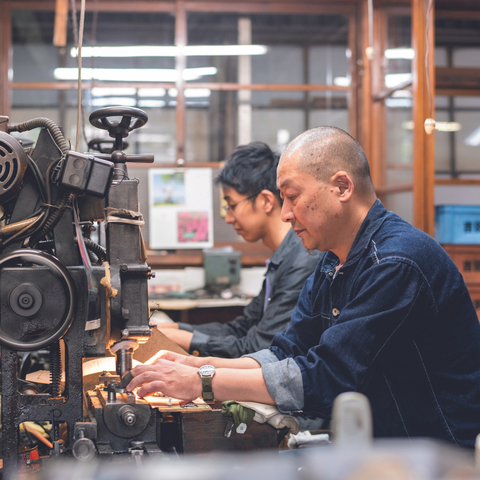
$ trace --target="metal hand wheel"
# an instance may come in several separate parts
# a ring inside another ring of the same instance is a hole
[[[115,107],[113,106],[100,109],[92,113],[89,118],[90,123],[97,128],[107,130],[111,138],[117,138],[117,135],[121,135],[123,139],[133,130],[139,128],[146,124],[148,120],[147,114],[141,109],[130,107]],[[108,119],[112,117],[122,117],[120,121],[112,121]]]

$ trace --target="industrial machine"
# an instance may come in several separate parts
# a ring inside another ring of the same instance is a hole
[[[137,463],[143,456],[163,458],[166,452],[183,452],[267,448],[276,447],[278,432],[269,426],[256,424],[244,435],[223,435],[226,422],[219,409],[212,410],[205,402],[171,405],[171,399],[155,397],[145,400],[126,390],[135,351],[153,335],[149,322],[147,281],[153,275],[147,263],[141,230],[144,220],[138,208],[138,180],[129,178],[126,163],[131,162],[153,162],[153,155],[126,155],[123,140],[131,131],[144,125],[148,119],[144,111],[134,108],[108,107],[91,113],[90,121],[96,128],[107,129],[112,140],[111,148],[96,139],[88,147],[98,149],[96,154],[71,151],[59,127],[45,117],[13,125],[7,117],[0,117],[0,310],[2,455],[4,479],[15,479],[21,466],[27,473],[58,456],[73,456],[78,460],[134,458]],[[106,369],[99,374],[93,389],[85,389],[82,369],[85,358],[115,356],[115,369]],[[50,432],[49,446],[42,452],[31,452],[22,441],[34,433],[28,424],[48,424]],[[34,365],[48,367],[50,380],[43,389],[27,378]],[[35,146],[23,146],[11,133],[42,128]],[[96,241],[95,228],[105,231],[103,242]]]
[[[153,454],[158,453],[156,417],[148,404],[125,390],[121,380],[132,367],[132,355],[136,348],[150,338],[147,281],[152,274],[146,260],[141,231],[143,219],[138,209],[138,180],[129,179],[126,162],[153,162],[153,155],[128,155],[123,152],[123,140],[131,131],[144,125],[149,117],[140,109],[108,107],[90,114],[90,122],[96,127],[107,130],[114,141],[111,153],[86,154],[70,150],[59,127],[48,119],[39,118],[19,124],[10,124],[8,117],[0,117],[0,205],[2,209],[0,231],[0,321],[3,465],[6,478],[14,478],[18,464],[19,428],[26,421],[50,422],[53,455],[67,451],[79,459],[88,459],[97,454],[110,454],[141,450]],[[51,381],[46,391],[38,392],[25,379],[19,359],[42,350],[48,350]],[[106,372],[99,378],[101,386],[86,395],[83,389],[82,362],[86,357],[104,357],[109,351],[116,356],[116,376]],[[30,130],[42,128],[34,148],[25,148],[10,133]],[[106,248],[91,240],[96,221],[102,222],[105,230]]]

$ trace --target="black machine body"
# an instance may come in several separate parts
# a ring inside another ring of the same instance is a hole
[[[153,155],[128,155],[123,152],[123,140],[132,130],[145,124],[148,118],[140,109],[109,107],[93,113],[89,119],[95,126],[108,130],[114,141],[110,152],[104,148],[98,153],[79,153],[69,149],[61,131],[51,120],[39,118],[19,124],[10,124],[7,117],[1,117],[0,132],[0,321],[2,416],[2,454],[5,478],[15,478],[18,473],[18,454],[22,441],[21,427],[26,422],[49,422],[52,444],[48,454],[53,456],[64,452],[86,462],[94,455],[129,452],[143,448],[150,454],[159,453],[156,418],[150,406],[119,387],[120,381],[131,369],[133,351],[150,337],[147,281],[153,275],[146,261],[141,229],[144,220],[138,209],[138,180],[129,179],[126,163],[131,162],[153,162]],[[99,380],[99,385],[87,395],[84,390],[82,366],[85,358],[112,355],[116,358],[116,375]],[[41,355],[48,356],[42,363],[49,366],[50,381],[41,390],[25,377],[29,369]],[[24,148],[12,133],[42,128],[35,147]],[[104,223],[105,238],[99,241],[92,234],[99,222]]]

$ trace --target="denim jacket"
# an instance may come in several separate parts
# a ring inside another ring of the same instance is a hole
[[[480,432],[480,326],[475,310],[460,272],[441,246],[429,236],[390,212],[377,200],[370,210],[361,227],[343,266],[337,272],[338,258],[329,251],[304,285],[288,331],[275,336],[270,350],[251,355],[261,363],[267,388],[281,410],[287,412],[302,410],[305,415],[330,418],[334,398],[344,391],[357,391],[366,395],[371,403],[375,437],[409,437],[424,436],[447,440],[462,446],[473,446],[476,435]]]

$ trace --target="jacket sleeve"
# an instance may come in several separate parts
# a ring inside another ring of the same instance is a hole
[[[246,354],[258,351],[269,347],[273,338],[276,333],[286,331],[301,290],[306,279],[314,270],[320,257],[319,255],[312,256],[302,249],[298,254],[277,271],[269,302],[264,313],[263,309],[265,294],[265,284],[260,294],[247,306],[243,315],[228,323],[220,326],[215,332],[211,330],[216,324],[208,324],[195,327],[191,345],[191,351],[196,350],[203,356],[216,356],[228,358],[236,358]]]
[[[418,319],[435,316],[435,308],[429,288],[419,270],[410,263],[394,259],[385,261],[366,270],[360,277],[353,292],[337,318],[327,319],[331,305],[319,305],[320,311],[314,311],[312,299],[314,293],[311,285],[303,292],[299,307],[292,319],[292,325],[286,333],[275,338],[273,351],[280,360],[293,358],[301,373],[303,388],[303,411],[326,418],[330,415],[333,402],[337,395],[346,391],[358,391],[364,393],[373,374],[384,362],[395,361],[395,347],[401,338],[412,334],[412,329],[419,328]],[[290,405],[279,405],[281,411],[289,410]],[[267,384],[268,391],[275,391],[274,387]],[[323,288],[327,287],[324,280]],[[275,367],[265,366],[270,369]]]

